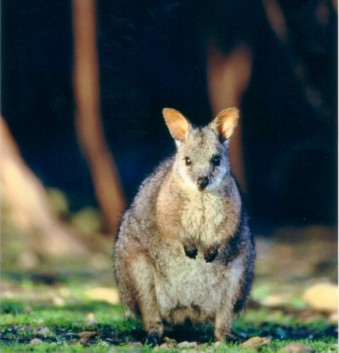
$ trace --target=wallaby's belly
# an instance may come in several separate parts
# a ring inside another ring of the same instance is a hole
[[[221,304],[227,294],[227,288],[232,286],[239,281],[241,269],[232,267],[226,269],[226,267],[217,262],[211,263],[207,263],[199,253],[196,259],[191,259],[183,254],[174,258],[161,268],[161,271],[155,271],[155,286],[157,299],[160,312],[163,319],[170,323],[177,324],[182,324],[187,318],[194,323],[202,323],[213,320]]]

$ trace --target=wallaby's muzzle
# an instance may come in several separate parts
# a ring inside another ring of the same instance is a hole
[[[206,188],[209,183],[209,181],[208,177],[199,177],[197,180],[197,182],[199,190],[202,190]]]

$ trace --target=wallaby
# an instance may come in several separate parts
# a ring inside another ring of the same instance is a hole
[[[164,330],[164,324],[181,325],[187,321],[196,324],[214,321],[214,332],[216,340],[225,340],[231,336],[231,331],[233,315],[243,309],[247,302],[253,278],[255,255],[255,247],[237,184],[231,173],[228,155],[229,140],[238,121],[239,111],[235,108],[229,108],[221,111],[209,125],[202,128],[194,128],[186,118],[177,110],[165,108],[163,112],[164,119],[177,147],[176,155],[161,164],[142,184],[132,204],[123,217],[115,246],[114,258],[115,262],[115,273],[121,299],[134,315],[141,317],[146,331],[146,342],[153,345],[159,342]]]

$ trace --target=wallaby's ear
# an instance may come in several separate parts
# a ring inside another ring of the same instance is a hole
[[[210,127],[216,131],[221,139],[223,141],[227,140],[233,133],[234,130],[237,125],[237,124],[239,117],[239,111],[238,109],[233,107],[234,108],[229,108],[222,110],[212,122],[211,121]]]
[[[187,138],[188,130],[189,130],[190,124],[186,118],[178,111],[174,109],[170,108],[164,108],[162,112],[167,126],[169,130],[172,137],[178,142],[183,142]]]

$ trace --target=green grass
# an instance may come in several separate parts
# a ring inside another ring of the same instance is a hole
[[[83,284],[71,282],[56,286],[37,285],[29,281],[14,284],[14,292],[18,292],[11,298],[4,298],[1,303],[0,328],[0,342],[1,352],[108,352],[112,353],[127,352],[152,352],[152,348],[139,344],[144,335],[141,323],[133,319],[124,320],[123,308],[119,305],[112,305],[105,302],[90,301],[83,294],[84,290],[96,284]],[[265,353],[277,352],[283,347],[292,342],[298,342],[314,348],[318,352],[337,352],[336,341],[336,327],[328,322],[325,317],[318,315],[312,315],[305,319],[298,310],[273,309],[265,307],[247,309],[244,315],[235,319],[233,327],[233,332],[237,339],[232,343],[225,343],[215,348],[213,341],[213,326],[207,326],[195,328],[180,328],[165,332],[165,336],[176,339],[164,349],[154,348],[162,352],[185,352],[189,353],[198,352],[239,352],[241,342],[255,336],[272,337],[272,342],[266,347],[262,348],[260,352]],[[177,345],[182,341],[198,341],[198,347],[181,347]],[[40,344],[34,345],[30,343],[34,339],[40,339]],[[253,352],[255,351],[241,348],[241,352]],[[86,330],[93,334],[85,334]]]

